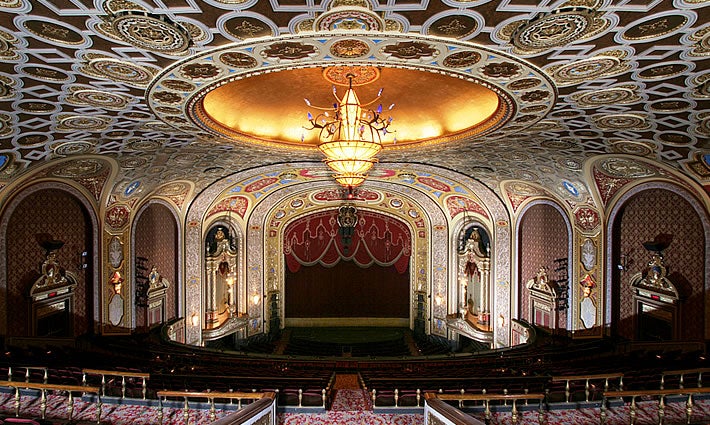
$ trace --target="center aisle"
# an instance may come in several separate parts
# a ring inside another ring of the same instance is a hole
[[[360,388],[357,374],[337,374],[334,385],[335,395],[331,410],[324,413],[315,414],[297,413],[287,413],[279,415],[279,424],[288,425],[381,425],[387,424],[404,425],[420,425],[424,423],[424,418],[422,414],[376,414],[372,412],[372,404],[367,392]]]

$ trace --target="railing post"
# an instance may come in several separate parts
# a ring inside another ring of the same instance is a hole
[[[41,419],[46,419],[47,399],[46,389],[42,388],[41,391],[40,405],[40,409]]]
[[[459,409],[462,409],[464,405],[464,401],[462,397],[459,401],[458,406],[459,404]],[[465,394],[465,390],[463,388],[460,390],[460,394],[463,396]]]
[[[146,377],[143,377],[142,380],[142,396],[143,400],[146,400],[147,392],[147,388]]]
[[[376,389],[373,389],[372,392],[372,404],[374,408],[376,406],[375,401],[376,403]]]
[[[12,367],[8,367],[8,381],[12,381]]]
[[[658,408],[659,425],[663,425],[665,413],[665,396],[661,395],[660,398]]]
[[[25,382],[30,382],[30,370],[28,366],[26,369],[25,378]]]
[[[74,408],[73,403],[74,405],[74,400],[72,391],[69,391],[68,398],[68,420],[71,424],[73,415]]]
[[[600,423],[601,425],[605,425],[606,423],[607,415],[606,398],[607,397],[603,396],[602,397],[600,408]]]
[[[185,395],[184,400],[183,416],[185,420],[185,425],[189,425],[189,410],[188,397],[186,396]]]
[[[637,414],[636,410],[636,396],[632,396],[632,398],[630,408],[630,425],[635,425],[636,421]]]
[[[486,400],[484,400],[485,407],[484,414],[485,421],[487,424],[490,423],[491,417],[490,402],[487,398]]]
[[[19,387],[15,387],[15,416],[19,418],[20,412],[20,408],[21,400],[20,391]]]
[[[48,382],[48,368],[44,368],[43,381],[44,384],[47,384]]]
[[[623,391],[624,384],[623,383],[623,374],[620,378],[619,383],[619,391]]]
[[[105,376],[103,373],[101,376],[101,396],[105,397]]]
[[[159,395],[158,397],[158,421],[159,425],[162,425],[163,423],[163,418],[164,414],[163,409],[163,400]]]
[[[416,391],[417,408],[418,407],[420,407],[421,394],[421,390],[418,388]]]
[[[399,407],[398,405],[399,393],[398,389],[395,389],[394,391],[394,395],[395,407]]]
[[[101,425],[102,406],[101,394],[99,393],[97,393],[97,424]]]
[[[692,393],[688,395],[688,399],[686,403],[686,407],[685,411],[686,413],[686,423],[689,424],[691,423],[691,419],[693,410],[693,404]]]
[[[570,380],[566,380],[565,390],[565,394],[566,398],[565,397],[566,403],[569,403],[570,395]]]
[[[684,388],[684,375],[682,372],[680,375],[679,384],[679,388],[682,389]]]
[[[662,390],[664,389],[665,379],[665,374],[661,374],[661,376],[660,389]]]
[[[589,402],[590,387],[589,384],[589,379],[588,377],[585,381],[585,401],[588,402]]]
[[[209,417],[211,422],[214,422],[216,419],[216,411],[215,407],[214,398],[208,398],[210,406],[209,413]]]
[[[516,404],[517,400],[515,399],[513,399],[512,409],[511,414],[512,414],[511,419],[512,424],[515,425],[518,423],[518,412]]]
[[[545,417],[543,407],[543,400],[545,399],[540,399],[539,402],[538,419],[539,425],[544,425],[545,421]]]
[[[702,387],[702,376],[703,372],[701,371],[700,370],[698,377],[698,381],[697,386],[698,388]]]
[[[125,375],[122,375],[121,378],[122,378],[121,385],[121,399],[125,399],[126,385],[126,380]]]
[[[326,394],[326,390],[324,389],[321,390],[322,396],[322,404],[323,408],[326,408],[326,398],[327,400]]]

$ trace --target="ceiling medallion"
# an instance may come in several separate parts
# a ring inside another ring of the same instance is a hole
[[[65,25],[46,20],[34,19],[27,19],[22,22],[22,26],[30,33],[42,39],[52,42],[73,46],[86,45],[87,41],[81,33],[76,30]]]
[[[370,47],[366,42],[356,39],[346,39],[337,41],[330,46],[330,53],[339,58],[357,58],[365,56],[370,53]]]
[[[325,80],[333,84],[341,86],[359,86],[369,84],[377,80],[380,76],[380,72],[377,67],[369,66],[332,66],[324,69],[323,72],[323,76]]]
[[[650,39],[660,38],[669,35],[682,27],[688,23],[688,17],[683,15],[666,15],[649,19],[638,23],[632,24],[621,34],[622,39],[629,41],[646,41]]]
[[[123,109],[128,105],[128,100],[123,96],[109,92],[107,92],[96,90],[85,89],[76,91],[66,100],[69,102],[73,102],[81,104],[88,105],[100,108],[119,110]]]
[[[244,40],[252,38],[275,35],[269,25],[254,17],[244,16],[237,16],[227,20],[223,25],[224,31],[236,39]]]
[[[138,48],[160,53],[173,54],[179,54],[187,51],[192,42],[189,32],[181,25],[171,21],[166,15],[156,15],[137,10],[122,10],[115,13],[110,19],[112,27],[122,40]]]
[[[546,70],[552,77],[559,86],[566,86],[575,85],[585,81],[588,81],[625,72],[629,70],[632,66],[627,61],[612,55],[600,55],[561,65],[554,65],[547,68]]]
[[[594,24],[595,10],[584,7],[564,7],[550,12],[540,13],[531,19],[521,24],[511,35],[511,40],[514,46],[522,51],[539,50],[547,49],[566,45],[579,39]]]
[[[554,106],[558,91],[551,78],[539,68],[512,55],[472,43],[448,38],[383,32],[330,32],[327,37],[313,32],[269,38],[251,39],[201,52],[165,68],[150,83],[145,96],[154,115],[166,124],[183,132],[212,136],[241,143],[315,153],[318,137],[303,130],[303,96],[310,96],[314,104],[330,104],[328,85],[345,85],[349,73],[354,76],[353,84],[363,99],[373,98],[377,88],[385,87],[387,98],[396,99],[397,143],[386,142],[387,149],[393,151],[416,145],[427,145],[464,140],[471,141],[486,134],[498,138],[509,137],[508,124],[517,123],[510,131],[520,131],[543,119]],[[422,104],[437,120],[425,123],[414,118],[422,114]],[[378,87],[366,84],[376,80]]]
[[[641,130],[650,128],[650,125],[645,115],[637,114],[611,114],[607,115],[592,117],[597,127],[606,130]]]
[[[135,86],[144,87],[152,80],[153,74],[149,69],[133,63],[112,58],[103,57],[90,60],[89,63],[81,69],[90,74]]]
[[[330,9],[315,19],[313,23],[313,31],[383,31],[385,28],[385,22],[380,16],[366,7],[352,5],[332,7],[332,4]]]
[[[638,102],[641,98],[632,90],[637,86],[632,86],[630,87],[617,87],[601,90],[581,92],[576,93],[571,96],[572,100],[577,103],[580,108],[593,108],[599,106],[605,105],[626,104]]]
[[[433,22],[427,29],[427,34],[444,37],[448,37],[460,39],[466,38],[475,32],[479,27],[479,23],[471,16],[459,14],[443,16],[442,17]]]
[[[94,146],[93,143],[86,141],[79,141],[75,142],[67,142],[58,144],[52,148],[55,154],[63,156],[75,155],[87,153],[93,150]]]

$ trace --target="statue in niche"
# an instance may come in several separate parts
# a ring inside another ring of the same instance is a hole
[[[208,325],[217,326],[229,317],[236,311],[236,249],[233,238],[229,237],[230,227],[218,226],[208,233],[206,248],[206,258],[207,288],[206,312]]]
[[[473,319],[478,324],[487,325],[489,321],[489,310],[488,306],[490,271],[490,251],[487,242],[488,238],[485,230],[474,226],[464,243],[464,248],[459,254],[459,268],[460,272],[459,287],[459,306],[461,310],[461,315],[465,318]]]

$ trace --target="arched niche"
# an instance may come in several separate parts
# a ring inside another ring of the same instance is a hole
[[[572,228],[568,215],[558,204],[550,200],[535,200],[525,205],[520,211],[516,226],[516,266],[517,282],[514,293],[518,318],[551,330],[560,329],[572,330],[569,310],[572,289],[570,282],[573,261]]]
[[[634,323],[633,290],[630,279],[645,268],[652,259],[652,253],[643,248],[643,243],[654,240],[660,234],[672,235],[673,240],[664,253],[664,263],[668,270],[668,278],[677,287],[680,297],[680,308],[687,317],[704,317],[705,321],[697,320],[685,321],[679,331],[680,339],[692,340],[707,339],[710,332],[710,310],[706,307],[710,301],[710,278],[707,273],[710,268],[710,223],[707,212],[701,203],[684,188],[668,182],[650,181],[632,187],[620,195],[610,210],[606,234],[607,279],[606,299],[607,303],[606,322],[612,334],[635,340],[637,334]]]
[[[79,189],[62,182],[48,181],[33,185],[21,191],[9,201],[0,220],[0,277],[0,290],[8,295],[0,305],[0,317],[6,318],[0,322],[0,334],[26,336],[30,334],[27,302],[30,289],[34,281],[41,273],[39,266],[46,257],[46,252],[40,245],[37,238],[43,235],[65,242],[56,254],[58,265],[75,274],[77,283],[74,293],[72,336],[95,332],[98,328],[100,303],[98,297],[100,292],[97,287],[96,272],[99,268],[98,259],[98,223],[93,204]]]
[[[181,275],[182,263],[182,233],[179,217],[172,204],[160,199],[151,199],[139,208],[132,222],[131,233],[131,259],[135,273],[135,282],[138,290],[142,291],[145,299],[134,302],[133,326],[137,329],[145,329],[168,320],[183,316],[182,305],[183,288]],[[153,284],[153,292],[148,294],[151,289],[151,275],[155,271],[160,277],[158,284]],[[168,284],[164,291],[164,298],[157,297],[156,286],[163,286],[163,282]]]

